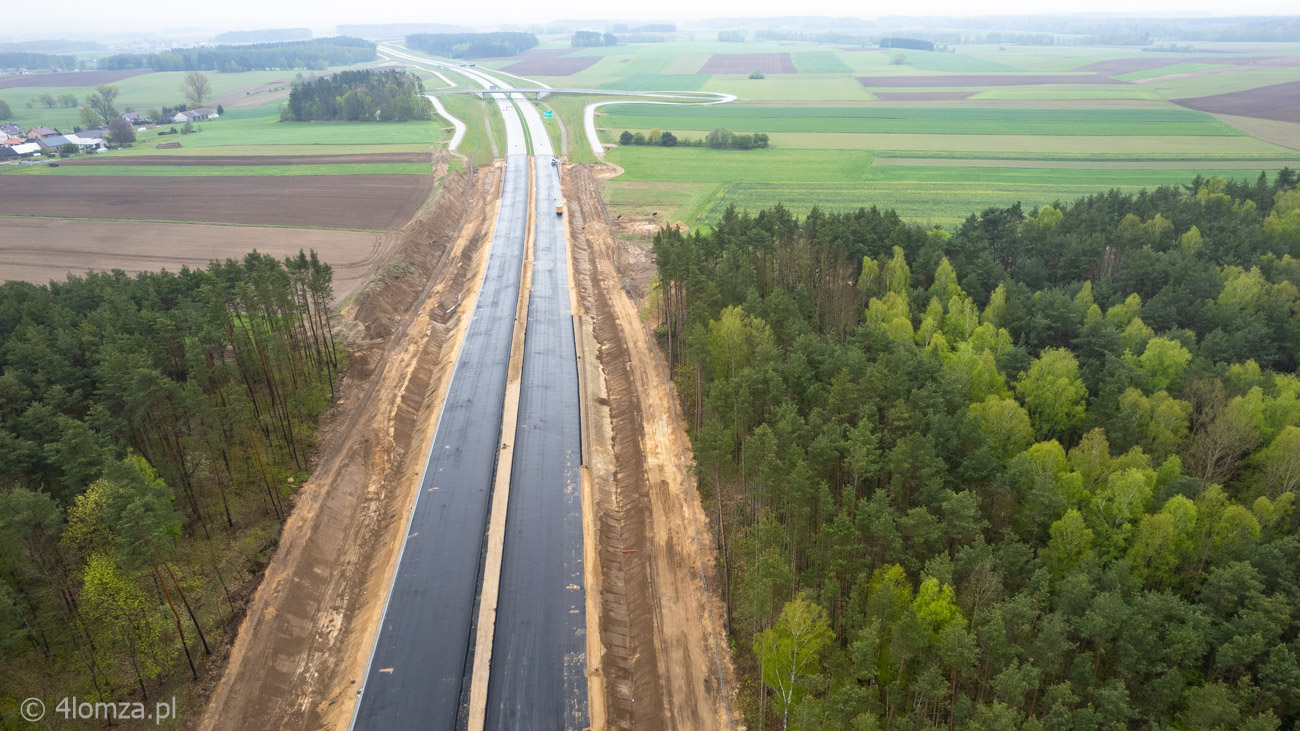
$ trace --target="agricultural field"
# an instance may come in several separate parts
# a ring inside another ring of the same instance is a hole
[[[336,292],[343,297],[362,286],[397,244],[401,231],[436,189],[431,152],[446,144],[442,121],[397,123],[279,122],[279,111],[295,72],[208,73],[213,95],[207,106],[226,105],[221,118],[197,124],[191,134],[165,134],[173,125],[137,132],[137,141],[130,148],[61,159],[54,165],[0,165],[0,215],[7,234],[0,248],[0,270],[4,277],[40,282],[89,269],[120,268],[130,272],[205,265],[208,259],[242,255],[252,248],[282,256],[313,247],[336,269]],[[40,94],[72,94],[82,101],[96,83],[110,82],[119,89],[117,108],[144,111],[182,102],[181,73],[79,72],[16,77],[37,85],[0,85],[0,98],[9,101],[16,122],[26,127],[42,124],[72,131],[79,110],[39,104]],[[179,149],[157,149],[164,142],[180,143]],[[54,82],[92,86],[51,86]]]
[[[952,227],[972,211],[1019,201],[1030,207],[1113,189],[1126,190],[1187,182],[1196,175],[1250,178],[1285,167],[1300,167],[1300,48],[1293,44],[1198,44],[1191,53],[1155,52],[1126,47],[961,45],[948,52],[846,47],[802,42],[721,43],[702,37],[695,41],[573,49],[552,42],[519,58],[488,61],[482,65],[524,73],[522,63],[535,57],[540,81],[556,87],[641,91],[687,90],[735,94],[737,102],[711,105],[611,104],[598,109],[595,122],[608,161],[624,171],[601,183],[606,199],[623,214],[708,226],[730,203],[753,211],[780,201],[799,213],[813,204],[838,209],[878,205],[919,221]],[[769,135],[769,148],[742,151],[617,145],[621,131],[671,130],[678,138],[701,138],[714,128]],[[549,100],[572,138],[585,104],[609,98],[554,96]],[[581,162],[591,156],[570,141],[569,154]]]

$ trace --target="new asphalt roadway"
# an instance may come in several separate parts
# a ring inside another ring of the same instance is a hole
[[[506,437],[500,433],[511,340],[527,222],[528,168],[522,121],[527,125],[536,157],[534,254],[520,393],[486,711],[486,728],[541,729],[588,727],[579,411],[576,355],[568,286],[563,215],[554,214],[563,197],[549,139],[539,112],[520,95],[492,94],[506,122],[508,158],[501,205],[485,278],[446,397],[353,722],[356,729],[405,728],[454,729],[465,725],[473,652],[470,642],[476,620],[487,519],[497,458]],[[456,68],[486,85],[500,83],[492,77]]]
[[[587,728],[586,630],[580,464],[581,454],[579,397],[572,314],[570,306],[563,217],[554,213],[556,201],[562,200],[558,171],[546,157],[537,156],[536,171],[535,230],[532,284],[525,341],[520,405],[514,452],[486,715],[487,729],[554,729]]]
[[[503,404],[527,224],[529,177],[527,156],[519,155],[508,158],[499,210],[486,272],[443,405],[411,518],[353,721],[354,729],[454,729],[462,713],[462,695],[468,690],[471,636],[492,483],[501,442]]]

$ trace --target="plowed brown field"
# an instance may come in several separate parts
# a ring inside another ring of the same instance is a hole
[[[1259,88],[1210,96],[1173,100],[1176,104],[1199,111],[1290,122],[1300,122],[1300,82],[1289,82]]]
[[[147,69],[138,69],[134,70],[40,73],[0,76],[0,89],[26,87],[87,87],[116,82],[128,78],[153,72]]]
[[[253,166],[277,166],[307,164],[371,164],[431,162],[430,154],[421,153],[375,153],[367,154],[272,156],[247,155],[243,156],[154,155],[91,157],[79,157],[60,162],[64,166]]]
[[[1206,64],[1240,66],[1279,67],[1300,65],[1300,58],[1288,56],[1254,56],[1242,57],[1213,56],[1193,56],[1184,58],[1168,57],[1111,59],[1092,63],[1079,67],[1075,71],[1091,72],[1107,76],[1112,76],[1155,69],[1177,64]]]
[[[0,223],[6,234],[0,238],[0,280],[23,280],[38,284],[64,280],[66,275],[120,268],[130,274],[165,269],[175,272],[183,266],[204,269],[210,260],[240,256],[252,249],[281,258],[297,253],[301,249],[313,249],[334,268],[335,299],[341,301],[367,283],[385,259],[392,255],[400,237],[397,233],[163,223],[127,221],[96,221],[14,218]]]
[[[118,178],[58,176],[0,176],[0,215],[92,219],[165,221],[376,230],[398,230],[407,224],[432,192],[435,178],[431,175],[346,175],[338,176],[234,177],[130,177]]]
[[[582,57],[564,57],[573,49],[535,49],[522,54],[519,61],[503,68],[504,71],[517,74],[548,76],[565,76],[580,72],[591,66],[600,60],[598,56]]]

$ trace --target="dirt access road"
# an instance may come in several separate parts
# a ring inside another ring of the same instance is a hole
[[[735,685],[719,596],[711,529],[690,473],[692,455],[675,408],[676,396],[667,379],[664,363],[624,285],[626,271],[616,269],[610,227],[589,168],[568,165],[563,185],[569,206],[569,238],[582,338],[588,345],[580,353],[586,388],[590,478],[596,523],[595,579],[589,577],[589,594],[597,590],[601,657],[589,659],[590,672],[603,678],[608,728],[685,729],[741,728],[743,721],[732,712]]]

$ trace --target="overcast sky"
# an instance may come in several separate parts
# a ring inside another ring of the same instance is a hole
[[[330,33],[337,23],[437,22],[487,27],[507,23],[547,22],[558,17],[585,18],[653,19],[680,22],[703,17],[810,15],[869,17],[877,15],[983,15],[1049,12],[1062,13],[1145,13],[1165,15],[1261,15],[1298,14],[1296,0],[1247,0],[1225,4],[1222,0],[1064,0],[1049,5],[1041,0],[995,0],[973,3],[968,0],[923,0],[904,4],[806,0],[792,5],[788,1],[760,0],[702,3],[697,0],[656,0],[652,2],[612,3],[607,0],[565,0],[556,4],[519,0],[493,0],[483,3],[431,2],[427,0],[390,0],[374,3],[324,3],[314,0],[222,0],[163,4],[94,0],[65,0],[49,7],[57,9],[53,16],[46,13],[9,12],[0,31],[0,39],[26,39],[92,35],[98,32],[154,32],[169,28],[204,28],[218,31],[286,27],[308,27],[320,34]]]

